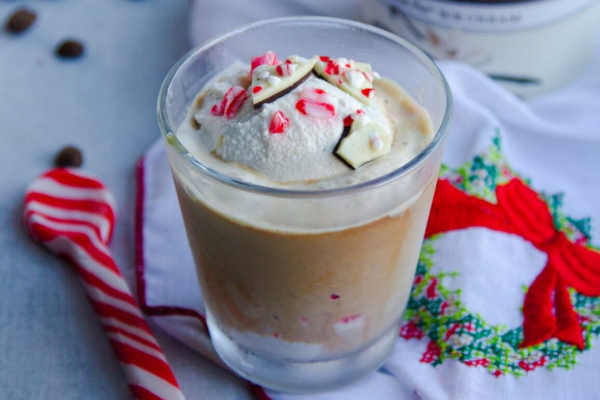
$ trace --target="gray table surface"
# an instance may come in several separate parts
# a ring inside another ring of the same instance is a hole
[[[116,0],[56,0],[52,1],[0,1],[0,22],[18,7],[27,6],[38,12],[39,18],[30,30],[19,36],[0,31],[0,187],[0,384],[0,399],[132,399],[128,387],[111,348],[74,272],[69,266],[29,240],[21,222],[22,199],[27,185],[38,175],[51,167],[54,155],[65,144],[74,144],[84,150],[84,169],[100,176],[117,198],[119,217],[112,247],[121,268],[131,273],[134,261],[133,228],[134,169],[136,160],[159,137],[155,109],[158,89],[169,68],[188,48],[188,0],[156,0],[138,1]],[[225,372],[159,330],[154,330],[188,399],[252,399],[246,383]],[[53,54],[56,44],[68,36],[79,39],[86,45],[86,53],[81,59],[69,61],[58,60]]]
[[[134,205],[136,161],[160,136],[156,118],[156,99],[160,85],[168,70],[191,46],[188,39],[190,2],[194,3],[195,18],[204,22],[195,24],[192,35],[197,40],[253,19],[294,14],[322,14],[353,18],[358,0],[287,0],[269,8],[255,6],[276,3],[262,0],[225,0],[0,0],[0,25],[17,8],[26,6],[38,12],[39,18],[30,30],[19,36],[0,31],[0,222],[0,399],[106,399],[119,400],[132,398],[116,358],[74,272],[68,264],[56,258],[28,238],[21,222],[22,202],[26,187],[37,176],[50,168],[55,154],[63,145],[72,144],[84,150],[84,169],[98,175],[115,195],[119,212],[112,248],[118,264],[131,283],[134,266]],[[246,382],[231,375],[153,326],[155,332],[187,399],[254,399]],[[81,59],[66,61],[57,59],[52,53],[59,42],[68,37],[78,38],[86,45],[86,53]]]

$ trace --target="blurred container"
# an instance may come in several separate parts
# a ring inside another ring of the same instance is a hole
[[[600,36],[600,0],[366,0],[362,0],[362,18],[366,22],[391,31],[409,40],[437,59],[451,59],[467,63],[480,69],[518,95],[526,97],[550,91],[562,86],[581,73],[586,67],[597,49]]]

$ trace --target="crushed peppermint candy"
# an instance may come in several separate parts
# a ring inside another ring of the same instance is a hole
[[[374,74],[370,64],[357,62],[343,58],[334,59],[327,56],[319,56],[314,68],[314,72],[320,77],[343,90],[365,104],[371,105],[372,97],[364,93],[365,90],[373,90],[373,84]]]
[[[391,148],[392,135],[379,124],[373,121],[364,111],[359,109],[351,115],[347,116],[344,120],[345,127],[342,135],[337,145],[334,149],[334,155],[351,168],[355,169],[389,152]]]
[[[362,73],[363,77],[369,81],[369,82],[373,82],[373,79],[374,75],[372,73],[364,71],[362,71]]]
[[[216,116],[224,116],[229,119],[233,118],[242,106],[245,101],[248,97],[245,89],[239,86],[233,86],[226,92],[221,102],[214,105],[211,110],[211,113]]]
[[[374,89],[372,88],[368,88],[361,90],[361,93],[365,96],[369,98],[372,97],[373,93],[374,93]]]
[[[277,65],[281,63],[281,61],[277,59],[277,57],[275,53],[271,51],[267,51],[267,52],[260,56],[252,57],[251,62],[250,77],[252,77],[252,74],[255,68],[262,65]]]
[[[337,321],[333,326],[334,331],[342,338],[349,343],[357,344],[361,342],[363,338],[363,331],[366,325],[366,315],[358,313],[360,314],[355,314],[344,317]]]
[[[286,62],[285,64],[281,64],[276,67],[276,71],[278,75],[284,77],[291,76],[297,68],[297,64],[291,63]]]
[[[354,62],[353,60],[349,60],[345,58],[338,58],[338,63],[339,63],[345,68],[353,68],[354,66]]]
[[[279,78],[275,76],[269,75],[266,79],[269,85],[274,86],[275,86],[281,82],[281,78]]]
[[[352,116],[350,115],[346,117],[345,117],[343,121],[344,126],[347,127],[351,126],[354,120]]]
[[[270,134],[280,134],[284,132],[284,130],[290,123],[289,119],[284,115],[282,111],[277,111],[272,118],[269,126],[269,130]]]
[[[346,324],[357,321],[362,318],[363,318],[363,314],[353,314],[355,315],[350,315],[342,318],[338,321],[341,323]]]
[[[337,61],[333,60],[328,60],[325,69],[325,73],[329,75],[339,75],[340,73],[340,65]]]
[[[365,74],[356,70],[347,70],[349,71],[344,71],[344,76],[350,85],[354,87],[360,87],[366,78]]]
[[[300,181],[344,174],[344,168],[356,169],[388,153],[391,148],[393,136],[381,102],[377,102],[373,82],[379,75],[367,64],[341,57],[337,58],[316,55],[308,59],[295,55],[279,59],[275,53],[269,51],[251,59],[251,83],[245,78],[249,68],[235,64],[231,73],[216,81],[215,90],[207,94],[204,102],[198,102],[204,111],[194,115],[194,119],[210,137],[214,154],[226,161],[233,161],[254,168],[276,181]],[[309,156],[323,171],[292,161],[288,172],[279,166],[287,164],[287,155],[297,153]],[[339,294],[330,294],[331,301],[341,301]],[[383,90],[382,96],[389,94]],[[268,158],[268,163],[260,164]],[[216,116],[225,118],[206,118]],[[251,98],[251,103],[245,104]]]
[[[264,63],[255,67],[252,73],[252,98],[255,110],[259,108],[264,104],[271,102],[288,93],[307,79],[312,73],[316,58],[308,59],[296,56],[290,56],[283,62],[278,61],[278,64],[272,65],[268,63]],[[259,86],[263,88],[259,91],[255,93],[254,88]]]
[[[318,118],[332,118],[336,116],[335,112],[334,99],[322,89],[311,87],[305,87],[300,94],[300,99],[296,104],[296,109],[304,115],[306,115]]]
[[[347,127],[351,126],[355,119],[360,118],[361,118],[365,121],[369,120],[367,115],[366,115],[365,111],[361,109],[357,109],[354,113],[344,118],[343,122],[345,127]]]
[[[371,131],[369,134],[370,144],[374,151],[375,150],[382,150],[384,147],[384,143],[377,131]]]

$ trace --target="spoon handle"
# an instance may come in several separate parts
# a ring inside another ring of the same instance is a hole
[[[141,400],[185,400],[160,346],[155,339],[116,264],[108,247],[114,221],[114,201],[102,183],[86,174],[63,168],[52,170],[36,179],[27,190],[24,212],[25,225],[32,237],[54,253],[70,260],[77,272],[89,299],[118,358],[134,396]]]

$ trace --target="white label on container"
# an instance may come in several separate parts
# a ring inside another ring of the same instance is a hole
[[[463,31],[480,32],[501,32],[525,30],[537,28],[564,19],[599,0],[532,0],[513,3],[479,4],[440,0],[383,0],[390,12],[400,18],[414,19],[430,25]]]

